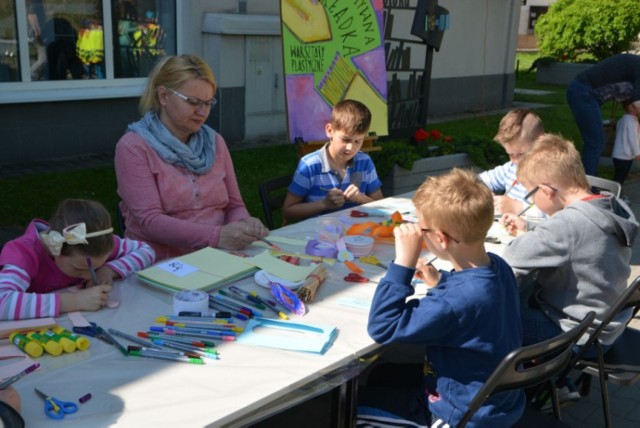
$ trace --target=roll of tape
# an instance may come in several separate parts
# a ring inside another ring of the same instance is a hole
[[[174,294],[173,299],[173,308],[176,315],[183,311],[204,313],[208,312],[209,295],[202,291],[188,291],[184,290]]]

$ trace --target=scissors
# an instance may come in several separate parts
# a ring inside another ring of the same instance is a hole
[[[111,339],[110,335],[107,334],[101,327],[97,326],[95,322],[90,322],[90,326],[79,327],[77,326],[73,327],[73,331],[80,334],[98,338],[99,339],[110,345],[114,345]]]
[[[369,282],[378,283],[377,281],[373,281],[359,274],[355,273],[349,273],[348,275],[344,277],[344,280],[348,282],[352,282],[365,283]]]
[[[368,217],[369,215],[369,214],[363,211],[357,210],[351,210],[350,215],[352,217]]]
[[[72,402],[62,401],[58,399],[43,392],[36,388],[34,389],[39,396],[45,400],[44,410],[45,414],[50,418],[55,419],[63,419],[65,416],[65,414],[70,414],[78,412],[78,406]]]

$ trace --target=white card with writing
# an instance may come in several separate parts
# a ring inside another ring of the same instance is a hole
[[[183,277],[187,275],[198,271],[198,268],[187,264],[175,259],[161,263],[157,265],[157,267],[167,272],[179,277]]]

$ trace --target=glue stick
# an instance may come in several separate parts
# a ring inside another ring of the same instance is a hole
[[[58,335],[69,339],[75,342],[78,350],[83,351],[89,348],[90,342],[87,338],[77,335],[65,328],[60,326],[54,326],[51,330]]]
[[[43,353],[43,348],[37,343],[23,335],[17,332],[12,332],[9,337],[10,341],[20,349],[26,353],[30,356],[34,358],[40,357]]]
[[[34,331],[26,333],[27,337],[42,346],[46,352],[53,356],[59,356],[63,351],[62,345],[47,337],[41,335]]]
[[[68,338],[61,336],[52,331],[47,329],[42,329],[44,330],[40,330],[39,334],[56,342],[60,344],[66,353],[73,353],[76,349],[76,343]]]

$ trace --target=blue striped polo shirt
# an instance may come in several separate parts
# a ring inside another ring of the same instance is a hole
[[[337,171],[331,169],[327,154],[328,142],[320,149],[306,155],[300,160],[292,181],[287,190],[297,196],[302,197],[304,202],[313,202],[324,199],[328,193],[327,189],[338,188],[345,191],[350,184],[357,186],[361,193],[369,195],[378,190],[382,185],[370,156],[362,152],[356,153],[347,166],[345,177],[341,179]],[[347,201],[341,209],[356,206],[354,202]]]

